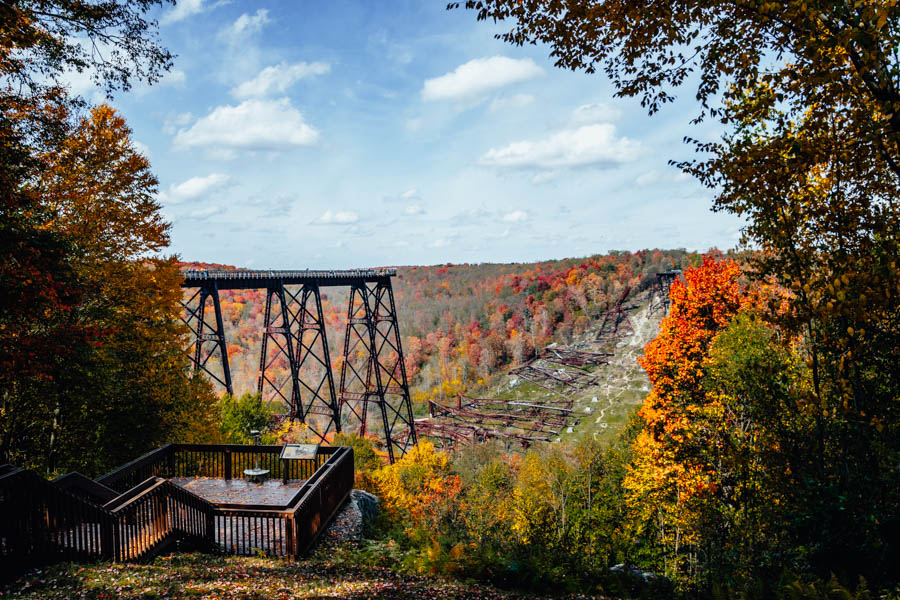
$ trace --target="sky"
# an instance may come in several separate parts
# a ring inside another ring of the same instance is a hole
[[[689,125],[698,111],[692,87],[679,90],[679,100],[650,117],[636,99],[617,99],[606,75],[564,71],[554,66],[547,46],[514,47],[493,37],[511,26],[477,21],[473,11],[447,10],[445,0],[375,2],[359,0],[261,2],[186,0],[156,11],[161,43],[177,55],[172,70],[155,86],[139,85],[112,100],[133,129],[136,147],[148,156],[160,181],[159,201],[173,226],[171,250],[184,260],[222,263],[251,268],[335,268],[442,263],[523,262],[646,248],[726,249],[736,246],[742,222],[734,216],[710,211],[714,194],[667,163],[694,156],[683,136],[714,140],[720,133],[713,124]],[[96,101],[104,100],[85,77],[75,77],[72,90]]]

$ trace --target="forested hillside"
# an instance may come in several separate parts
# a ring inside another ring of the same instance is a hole
[[[535,263],[434,265],[399,267],[394,286],[409,380],[414,403],[423,407],[427,399],[450,399],[463,392],[479,393],[509,368],[528,360],[539,349],[551,343],[570,344],[598,323],[597,318],[620,298],[626,286],[630,286],[629,302],[643,302],[655,273],[696,263],[699,255],[681,250],[649,250],[636,252],[616,252],[584,258]],[[220,291],[229,358],[237,394],[256,390],[265,306],[265,290]],[[346,317],[348,293],[344,288],[323,289],[323,310],[327,324],[333,369],[339,372]],[[231,266],[203,263],[182,263],[182,269],[235,269]],[[289,366],[283,361],[274,365],[284,377]]]

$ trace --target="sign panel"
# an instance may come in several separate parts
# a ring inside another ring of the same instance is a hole
[[[319,444],[285,444],[279,458],[287,460],[306,459],[315,459],[318,452]]]

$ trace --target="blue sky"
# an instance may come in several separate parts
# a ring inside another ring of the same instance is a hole
[[[260,268],[322,268],[454,262],[514,262],[587,255],[613,249],[734,247],[741,223],[732,216],[710,212],[712,195],[666,162],[691,157],[692,149],[681,142],[684,135],[710,139],[718,134],[713,124],[692,127],[687,123],[696,114],[692,88],[679,90],[683,99],[650,118],[636,100],[616,100],[606,77],[555,69],[545,46],[513,47],[493,38],[504,26],[476,21],[474,12],[444,10],[446,2],[305,1],[257,2],[189,0],[159,12],[161,42],[178,55],[172,71],[154,87],[139,86],[113,100],[132,126],[136,143],[148,155],[160,180],[160,201],[173,224],[172,247],[182,258]],[[74,78],[73,90],[95,98],[85,78]]]

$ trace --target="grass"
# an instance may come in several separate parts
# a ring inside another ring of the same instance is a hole
[[[296,562],[258,557],[229,557],[196,553],[163,556],[148,564],[97,563],[65,563],[34,571],[0,588],[0,598],[41,600],[66,599],[154,599],[261,600],[338,598],[353,599],[433,598],[442,600],[465,599],[521,599],[538,597],[508,592],[478,584],[408,574],[382,567],[361,566],[339,560],[329,560],[330,553],[323,548],[308,559]],[[571,598],[588,598],[584,596],[567,596]]]

